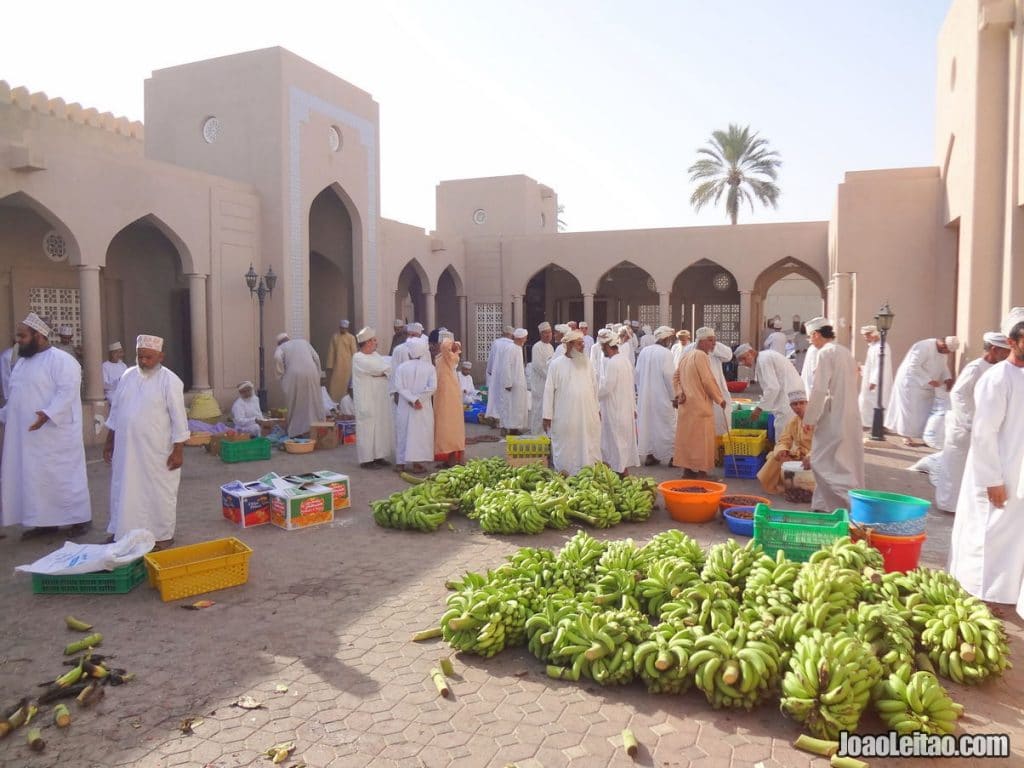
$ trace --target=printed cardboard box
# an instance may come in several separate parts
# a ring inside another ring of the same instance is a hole
[[[287,530],[294,530],[331,522],[333,518],[333,491],[319,484],[309,484],[307,485],[273,489],[270,493],[271,503],[271,521],[274,525]]]
[[[270,523],[271,509],[270,493],[273,489],[271,485],[259,481],[247,483],[238,480],[221,486],[222,500],[222,512],[224,517],[242,528],[247,528]]]
[[[350,488],[350,480],[348,476],[328,470],[324,470],[313,473],[318,479],[319,484],[331,489],[333,493],[333,510],[336,512],[351,507]]]

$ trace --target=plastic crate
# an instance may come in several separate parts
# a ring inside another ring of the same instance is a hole
[[[56,575],[32,574],[32,588],[34,594],[124,594],[129,592],[146,579],[146,569],[143,559],[139,559],[118,567],[111,571],[106,571],[68,575]]]
[[[800,512],[774,509],[759,503],[754,510],[754,540],[764,548],[767,554],[774,556],[777,550],[782,549],[788,559],[805,563],[815,551],[849,534],[849,517],[846,509],[838,509],[831,513]]]
[[[220,447],[220,457],[226,463],[233,463],[271,459],[271,443],[267,438],[257,437],[252,439],[237,442],[223,441]]]
[[[766,462],[765,456],[754,456],[734,455],[726,454],[723,459],[724,467],[724,475],[728,478],[756,478],[757,474]]]
[[[756,429],[732,429],[724,437],[723,443],[726,456],[746,456],[755,457],[760,455],[768,449],[768,438],[766,430]]]
[[[551,439],[546,436],[515,436],[511,435],[506,437],[506,458],[511,459],[534,457],[545,457],[551,454]]]
[[[144,557],[150,584],[159,590],[162,601],[169,601],[245,584],[248,579],[248,563],[253,550],[236,538],[231,537],[222,539],[174,548],[148,554]]]
[[[731,421],[731,427],[734,429],[761,429],[766,430],[769,443],[774,443],[775,439],[774,414],[763,410],[760,417],[755,420],[751,418],[753,408],[740,405],[737,405],[732,412]]]

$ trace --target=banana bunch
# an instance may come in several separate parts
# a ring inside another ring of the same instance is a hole
[[[571,509],[567,500],[571,490],[562,478],[557,477],[539,484],[530,492],[535,501],[546,517],[546,527],[558,530],[564,530],[570,526],[568,515]]]
[[[984,603],[974,597],[935,607],[920,636],[921,643],[933,664],[942,675],[959,683],[976,684],[993,675],[999,675],[1010,666],[1007,639],[1003,623],[995,617]]]
[[[862,583],[862,576],[856,571],[826,563],[819,564],[806,564],[800,571],[793,585],[794,595],[802,602],[811,604],[828,603],[831,613],[844,612],[854,606],[859,600]]]
[[[734,624],[739,614],[740,609],[737,599],[740,590],[727,582],[717,581],[712,583],[701,582],[685,588],[672,600],[662,605],[660,616],[661,621],[677,622],[687,626],[697,626],[708,632],[720,629],[726,629]]]
[[[556,585],[563,585],[575,591],[579,590],[592,581],[596,573],[596,566],[605,550],[605,544],[595,539],[584,531],[580,530],[561,549],[556,558]]]
[[[640,573],[636,570],[619,568],[602,570],[599,564],[598,569],[599,575],[595,582],[588,586],[586,597],[591,600],[594,604],[603,608],[630,609],[641,612],[639,578]]]
[[[479,484],[486,488],[511,476],[515,470],[499,457],[487,459],[474,459],[465,464],[444,469],[427,478],[425,482],[434,484],[443,490],[446,496],[457,497]]]
[[[576,488],[583,489],[596,488],[606,492],[613,492],[618,489],[624,480],[606,464],[599,462],[582,468],[568,480]]]
[[[820,600],[810,603],[800,603],[793,614],[780,616],[776,619],[772,627],[774,636],[784,648],[792,649],[800,637],[813,630],[818,630],[827,635],[841,633],[847,630],[849,622],[849,611],[828,601]]]
[[[829,546],[824,546],[810,556],[808,563],[817,564],[825,563],[852,570],[863,574],[868,567],[880,575],[884,570],[884,561],[880,552],[863,540],[853,541],[847,536],[835,540]]]
[[[622,519],[610,495],[605,491],[595,486],[585,487],[578,485],[573,490],[568,501],[570,509],[566,516],[586,523],[596,528],[608,528],[620,523]]]
[[[626,539],[607,542],[605,549],[596,566],[597,573],[602,574],[618,570],[624,570],[645,571],[650,564],[649,553],[638,547],[630,537]]]
[[[953,734],[956,729],[956,721],[963,713],[963,707],[953,702],[934,674],[926,671],[911,672],[908,666],[902,673],[894,672],[877,684],[873,692],[874,706],[881,720],[891,729],[900,734],[919,732],[934,734]]]
[[[783,678],[781,708],[783,712],[803,724],[812,735],[819,738],[835,740],[841,730],[854,731],[876,685],[883,674],[881,664],[863,641],[849,634],[825,635],[815,629],[797,639],[789,664],[789,669]]]
[[[694,649],[689,658],[689,672],[693,674],[695,683],[715,709],[726,707],[744,707],[748,711],[765,698],[778,682],[780,671],[780,649],[771,639],[756,639],[749,637],[747,626],[740,622],[734,626],[698,636],[693,643]]]
[[[681,557],[665,557],[654,562],[648,567],[647,576],[639,582],[638,586],[640,598],[647,614],[651,616],[659,616],[662,608],[666,603],[675,598],[686,588],[695,585],[700,581],[700,577],[690,561]]]
[[[483,532],[493,534],[510,534],[523,533],[533,535],[541,533],[546,525],[546,518],[536,504],[532,495],[526,491],[515,491],[499,488],[486,490],[478,499],[473,513],[469,516],[476,519]]]
[[[525,603],[530,614],[542,610],[550,596],[556,589],[555,583],[556,575],[554,554],[549,550],[524,547],[508,558],[509,561],[488,574],[488,582],[515,590],[519,601]]]
[[[753,567],[764,555],[762,547],[752,539],[744,546],[739,546],[735,540],[730,538],[725,542],[711,546],[701,573],[702,579],[706,582],[720,581],[729,583],[742,590]]]
[[[652,630],[645,616],[634,610],[622,610],[592,614],[581,613],[575,620],[563,620],[559,625],[552,651],[552,658],[566,661],[556,674],[549,666],[548,675],[577,681],[582,676],[601,685],[627,684],[635,677],[635,662],[634,655],[636,647],[650,637]]]
[[[522,490],[533,491],[539,486],[550,481],[557,474],[550,469],[539,464],[529,464],[514,469],[510,479],[515,483],[516,487]]]
[[[641,522],[649,519],[655,506],[656,496],[656,482],[651,478],[643,478],[630,476],[622,479],[617,492],[613,494],[613,501],[623,520],[635,522]]]
[[[904,573],[897,572],[885,574],[882,579],[882,588],[885,598],[898,603],[907,611],[911,624],[920,632],[934,613],[934,609],[938,606],[954,604],[958,602],[981,602],[967,593],[956,579],[948,573],[923,567]]]
[[[455,649],[489,658],[507,647],[521,644],[525,637],[525,625],[527,618],[527,606],[517,598],[515,587],[501,586],[489,582],[480,588],[469,587],[461,589],[447,598],[448,609],[441,619],[442,637]]]
[[[557,639],[560,646],[565,644],[558,632],[564,633],[563,625],[572,627],[583,613],[590,615],[595,612],[595,608],[579,602],[570,590],[561,590],[551,595],[544,603],[543,607],[528,618],[525,625],[528,649],[533,656],[546,663],[558,660],[565,661],[564,657],[556,658],[553,651]]]
[[[695,571],[699,572],[703,568],[706,558],[705,552],[700,544],[679,529],[670,529],[654,536],[643,548],[650,562],[654,562],[669,557],[676,557],[684,559],[690,562]]]
[[[875,604],[861,603],[852,614],[848,630],[868,644],[887,672],[892,672],[902,665],[914,665],[916,637],[913,629],[897,609],[889,603]]]
[[[743,606],[754,610],[761,620],[791,615],[797,610],[797,600],[794,593],[795,581],[801,569],[801,564],[785,558],[784,550],[779,549],[774,559],[766,555],[757,560],[747,576],[743,597]]]
[[[678,694],[688,690],[694,678],[689,669],[689,660],[695,649],[695,642],[701,633],[699,629],[669,622],[663,622],[653,629],[652,638],[637,645],[634,654],[634,663],[637,671],[650,693],[659,693]]]
[[[409,490],[417,490],[420,486],[403,492],[393,494],[386,499],[372,501],[370,505],[375,522],[381,527],[432,532],[447,520],[448,512],[452,509],[452,504],[429,500],[423,493],[411,495]]]

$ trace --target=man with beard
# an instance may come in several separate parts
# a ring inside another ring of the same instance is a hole
[[[587,356],[583,353],[584,344],[581,332],[570,330],[563,337],[564,354],[550,363],[543,399],[543,428],[550,433],[552,444],[552,461],[555,469],[570,475],[601,460],[601,425],[595,380]]]
[[[136,529],[148,529],[156,540],[155,550],[161,550],[173,544],[176,521],[177,495],[180,482],[184,442],[190,435],[183,396],[183,384],[179,377],[164,366],[163,339],[153,335],[139,335],[136,342],[136,364],[123,375],[106,425],[109,430],[103,454],[104,461],[112,464],[110,521],[108,527],[111,542]]]
[[[21,536],[26,539],[57,531],[59,526],[70,526],[69,536],[77,536],[89,529],[92,514],[86,474],[80,394],[81,367],[73,357],[49,344],[50,330],[35,313],[30,313],[16,328],[18,360],[12,371],[7,403],[0,411],[0,422],[5,424],[2,463],[0,467],[4,526],[20,524],[29,528]]]

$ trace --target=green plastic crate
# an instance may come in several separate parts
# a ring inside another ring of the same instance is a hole
[[[769,419],[772,414],[767,411],[763,411],[755,421],[752,417],[753,409],[740,406],[736,406],[732,412],[731,421],[731,427],[734,429],[752,429],[767,430]]]
[[[54,575],[32,574],[32,588],[34,594],[126,594],[147,578],[144,559],[140,558],[132,562],[118,567],[111,571],[106,571],[69,575]]]
[[[221,441],[220,454],[222,461],[229,463],[234,463],[261,460],[269,460],[271,456],[271,443],[267,438],[256,437],[249,440],[237,441]]]
[[[754,513],[754,541],[761,545],[767,554],[774,556],[777,550],[782,549],[788,559],[805,563],[814,552],[840,538],[849,535],[849,516],[846,509],[838,509],[831,513],[802,512],[773,509],[764,504],[757,504]]]

